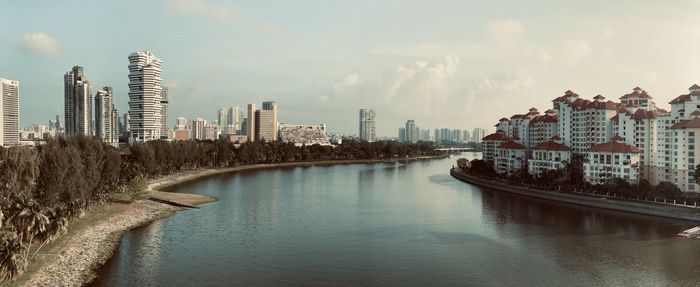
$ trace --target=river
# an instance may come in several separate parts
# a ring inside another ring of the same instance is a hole
[[[700,240],[679,238],[674,234],[698,224],[681,221],[555,203],[516,196],[473,186],[453,179],[448,172],[455,158],[412,162],[407,164],[364,164],[284,168],[234,173],[209,178],[177,186],[177,191],[218,196],[219,200],[127,232],[114,255],[100,270],[94,286],[563,286],[660,286],[700,284]],[[479,154],[465,153],[464,157],[473,158]]]

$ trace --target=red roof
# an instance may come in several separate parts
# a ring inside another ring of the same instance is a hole
[[[670,102],[668,103],[671,104],[682,103],[690,100],[690,94],[685,94],[677,97]]]
[[[517,115],[513,115],[511,118],[511,119],[515,119],[519,118],[523,119],[527,118],[528,114],[515,114]]]
[[[651,96],[647,94],[647,92],[642,89],[638,87],[635,87],[632,93],[623,95],[620,99],[625,99],[631,97],[635,97],[649,99],[653,98]]]
[[[660,115],[655,111],[648,111],[641,109],[637,109],[633,114],[627,113],[626,114],[636,121],[639,121],[645,119],[654,119],[658,117]]]
[[[559,141],[562,139],[557,135],[556,135],[552,137],[551,140],[555,141]]]
[[[505,149],[525,149],[525,146],[512,140],[510,140],[501,144],[498,148]]]
[[[628,153],[639,153],[640,149],[634,146],[625,144],[617,134],[611,141],[604,143],[595,145],[591,147],[591,152],[607,152]]]
[[[499,122],[502,121],[506,121],[510,122],[510,120],[509,119],[504,117],[505,118],[501,118],[499,121]]]
[[[557,123],[558,121],[558,119],[556,115],[548,115],[544,114],[546,115],[539,115],[534,117],[529,123],[529,125],[533,125],[539,122],[550,123]]]
[[[690,114],[693,116],[700,116],[700,110],[696,110]]]
[[[688,89],[691,90],[700,89],[700,85],[699,87],[697,84],[695,84]]]
[[[673,125],[672,127],[671,125],[671,129],[693,128],[700,128],[700,118],[694,118],[690,120],[681,120]]]
[[[599,94],[592,99],[605,99],[605,97]]]
[[[561,102],[566,101],[567,97],[572,97],[570,96],[576,97],[580,96],[574,92],[570,91],[572,90],[568,90],[563,93],[565,94],[552,100],[552,102]]]
[[[556,142],[553,137],[553,140],[548,141],[537,144],[533,149],[534,150],[539,150],[558,151],[570,151],[571,149],[567,146],[561,143]]]
[[[507,136],[506,136],[504,132],[499,130],[495,133],[488,135],[483,138],[482,137],[482,141],[492,140],[495,141],[507,141],[511,139]]]

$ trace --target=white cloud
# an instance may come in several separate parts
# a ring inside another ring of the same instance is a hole
[[[490,39],[500,46],[506,47],[510,47],[514,45],[517,41],[525,35],[525,29],[521,23],[516,21],[512,19],[506,19],[504,20],[492,21],[487,24],[487,31]]]
[[[240,13],[232,6],[224,4],[211,2],[207,0],[164,0],[165,9],[178,13],[191,15],[205,18],[206,19],[211,19],[220,22],[226,22],[240,17]]]
[[[358,74],[357,73],[353,73],[346,76],[346,77],[341,80],[337,81],[333,83],[332,87],[334,91],[338,91],[344,89],[348,87],[354,86],[360,83],[361,81]]]
[[[60,45],[55,39],[51,38],[48,34],[39,32],[38,33],[33,33],[25,34],[22,38],[20,42],[20,46],[23,51],[32,54],[38,54],[52,57],[56,56],[60,53],[61,49]]]

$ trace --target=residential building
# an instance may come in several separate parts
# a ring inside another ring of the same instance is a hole
[[[571,150],[568,146],[564,145],[561,138],[555,135],[550,140],[543,142],[537,144],[531,148],[532,155],[531,156],[527,163],[528,167],[528,172],[533,175],[538,175],[544,171],[557,170],[563,171],[571,161]]]
[[[162,89],[161,100],[161,138],[166,140],[169,136],[168,135],[168,119],[167,115],[168,113],[169,95],[169,91],[168,87],[163,87]]]
[[[406,132],[405,141],[408,142],[414,142],[414,143],[418,141],[418,130],[415,124],[415,120],[408,120],[405,124],[405,134]]]
[[[229,125],[229,121],[228,110],[224,108],[219,108],[217,111],[217,124],[221,127],[225,127]]]
[[[163,107],[168,101],[163,99],[161,83],[161,71],[162,61],[149,51],[142,51],[133,53],[129,55],[129,93],[129,111],[130,141],[141,142],[160,139],[163,125]]]
[[[482,138],[480,142],[482,147],[482,159],[490,163],[495,167],[494,162],[496,152],[496,148],[500,146],[503,143],[512,140],[502,131],[498,130],[497,132],[489,135]]]
[[[481,128],[474,128],[472,133],[472,137],[475,143],[480,143],[482,138],[484,138],[486,134],[486,130]]]
[[[64,100],[65,134],[69,136],[80,134],[90,136],[94,135],[94,131],[92,99],[90,84],[85,76],[83,67],[75,66],[64,75]]]
[[[399,141],[401,142],[405,142],[407,138],[406,135],[406,128],[404,127],[400,127],[398,131],[399,136],[398,137]]]
[[[700,116],[689,119],[680,120],[670,128],[671,134],[673,152],[669,153],[671,158],[670,162],[671,168],[670,174],[673,179],[671,182],[685,192],[696,192],[700,191],[700,187],[695,181],[695,168],[700,162],[698,158],[700,155]]]
[[[0,145],[5,147],[10,146],[19,145],[20,132],[19,125],[20,114],[19,105],[19,83],[18,81],[0,78]]]
[[[584,180],[592,184],[602,184],[611,179],[620,178],[630,183],[637,183],[639,180],[639,171],[640,149],[631,145],[625,144],[623,138],[616,135],[608,142],[594,145],[588,152],[583,164],[584,172]]]
[[[555,111],[550,109],[546,111],[544,115],[538,115],[532,118],[529,123],[528,139],[529,143],[528,147],[533,147],[539,144],[547,141],[558,134],[558,119]]]
[[[118,127],[117,127],[119,115],[116,108],[115,108],[112,91],[112,87],[105,86],[96,93],[94,101],[95,101],[95,132],[97,137],[101,139],[101,140],[114,146],[118,146],[119,138]]]
[[[375,122],[375,118],[376,114],[374,109],[360,109],[359,116],[359,134],[360,140],[365,141],[372,142],[376,140]]]
[[[206,135],[205,132],[205,126],[207,126],[207,121],[199,117],[198,117],[194,119],[193,119],[191,127],[191,138],[193,139],[200,140],[204,140]]]
[[[513,140],[509,140],[502,143],[495,149],[494,160],[494,168],[497,173],[511,174],[520,170],[526,167],[526,147],[523,145]]]

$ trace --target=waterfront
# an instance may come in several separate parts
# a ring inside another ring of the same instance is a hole
[[[403,164],[367,164],[286,168],[243,172],[218,176],[178,186],[177,191],[217,196],[220,200],[128,232],[122,240],[120,248],[101,270],[95,286],[190,286],[194,285],[273,286],[283,285],[326,286],[423,286],[580,285],[692,285],[700,276],[700,263],[691,255],[700,253],[700,241],[677,238],[674,234],[689,227],[694,223],[547,202],[482,189],[453,179],[448,172],[455,159],[441,159]]]

